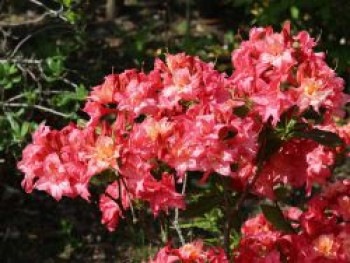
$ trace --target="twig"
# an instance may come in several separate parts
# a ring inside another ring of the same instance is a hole
[[[62,81],[67,84],[73,87],[74,88],[78,88],[78,85],[75,83],[71,81],[66,78],[61,78]]]
[[[58,17],[64,21],[68,21],[66,17],[62,16],[61,14],[63,10],[62,5],[60,9],[61,10],[54,10],[48,7],[48,6],[37,0],[28,0],[31,2],[45,9],[47,12],[56,17]]]
[[[181,228],[180,229],[178,218],[179,220],[179,208],[175,208],[175,214],[174,218],[173,225],[179,237],[180,242],[182,246],[185,245],[185,240],[182,233]],[[187,178],[187,174],[185,174],[183,179],[182,192],[181,190],[182,195],[184,195],[186,190]]]
[[[9,103],[22,98],[26,96],[26,94],[21,94],[14,96],[10,98],[7,100],[6,99],[6,103]]]
[[[11,34],[6,31],[0,27],[0,31],[3,36],[3,40],[1,44],[1,51],[4,52],[5,52],[7,46],[8,38]]]
[[[27,74],[25,73],[29,74],[32,79],[36,82],[37,82],[38,85],[40,85],[40,81],[39,80],[36,76],[33,71],[26,67],[26,68],[22,66],[24,65],[17,63],[16,62],[17,67],[21,70],[23,74]]]
[[[132,214],[133,221],[134,225],[137,221],[137,217],[136,217],[132,203],[132,200],[130,196],[129,188],[127,186],[125,180],[124,182],[124,178],[121,177],[121,180],[120,180],[123,184],[125,188],[129,201],[131,214]]]
[[[41,105],[35,105],[37,104],[32,105],[24,103],[1,103],[0,101],[0,105],[4,107],[20,107],[29,108],[33,108],[46,112],[59,116],[65,118],[69,118],[73,115],[69,114],[66,114],[49,108]]]
[[[259,162],[257,165],[257,168],[253,177],[248,183],[243,192],[240,196],[236,203],[234,208],[232,211],[231,215],[236,213],[240,210],[243,203],[249,192],[252,188],[257,180],[259,176],[263,166],[263,162]]]
[[[19,42],[16,46],[13,51],[10,55],[9,57],[11,58],[14,57],[14,56],[25,42],[29,40],[29,39],[34,35],[30,34],[28,35]]]
[[[50,15],[50,13],[46,12],[41,15],[35,18],[34,19],[17,22],[7,22],[1,21],[0,23],[0,27],[14,27],[30,25],[39,23],[45,19],[46,17]]]
[[[20,64],[41,64],[42,62],[42,60],[34,59],[14,58],[12,59],[0,59],[0,64],[3,63],[8,63],[8,62]]]
[[[223,229],[224,243],[224,247],[227,258],[231,258],[230,244],[231,244],[230,240],[231,230],[231,222],[230,217],[231,219],[230,210],[230,204],[228,194],[228,190],[226,185],[224,181],[223,183],[224,191],[224,211],[223,211],[226,218],[224,219],[226,219],[224,223]]]
[[[245,200],[248,194],[256,182],[260,174],[264,162],[260,161],[259,161],[257,165],[257,168],[253,177],[248,183],[243,192],[240,196],[238,200],[237,200],[233,209],[230,209],[230,206],[226,191],[226,188],[224,191],[225,199],[225,203],[226,223],[224,227],[224,245],[226,254],[229,259],[231,259],[231,247],[230,249],[231,240],[230,242],[231,236],[231,228],[232,230],[231,218],[235,216],[240,211]]]
[[[106,191],[104,194],[113,201],[117,204],[118,204],[118,205],[124,215],[125,211],[125,210],[123,206],[120,198],[115,198],[110,194]]]

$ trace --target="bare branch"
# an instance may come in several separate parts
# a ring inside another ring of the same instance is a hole
[[[22,98],[26,96],[26,94],[22,94],[24,93],[17,95],[8,99],[6,102],[7,103],[9,103]]]
[[[19,42],[16,46],[13,51],[10,55],[9,57],[12,58],[10,57],[14,57],[14,56],[25,42],[29,40],[32,36],[32,34],[30,34],[28,35]]]
[[[33,19],[22,21],[17,22],[13,22],[7,21],[9,22],[4,21],[0,21],[0,27],[14,27],[30,25],[37,24],[41,22],[48,16],[50,16],[50,13],[46,12],[41,15]]]
[[[134,225],[136,222],[137,224],[137,218],[135,214],[133,206],[132,201],[129,190],[128,185],[127,187],[126,183],[122,177],[120,177],[120,180],[123,184],[125,188],[127,194],[128,200],[129,198],[130,209],[133,220]]]
[[[61,78],[62,81],[67,84],[73,87],[74,88],[78,88],[78,85],[75,83],[66,78],[62,77],[64,78]]]
[[[180,242],[182,246],[185,245],[185,240],[182,233],[179,223],[179,208],[175,208],[175,214],[174,218],[173,225],[179,237]],[[187,180],[187,174],[185,174],[183,179],[182,192],[181,190],[182,195],[184,195],[186,190]]]
[[[243,192],[236,203],[234,208],[232,212],[233,212],[233,214],[238,212],[243,204],[248,194],[255,184],[259,176],[262,169],[263,163],[261,162],[257,164],[257,168],[253,177],[249,182],[245,188]]]
[[[21,64],[41,64],[42,62],[42,60],[32,59],[18,58],[14,58],[12,59],[0,59],[0,64],[4,63],[8,63],[8,62],[12,63]]]
[[[58,17],[63,20],[66,21],[68,21],[66,17],[62,16],[62,12],[63,10],[62,5],[60,9],[61,10],[54,10],[48,7],[48,6],[37,0],[28,0],[31,2],[45,9],[47,12],[56,17]]]
[[[11,103],[3,102],[5,103],[0,102],[0,105],[4,107],[20,107],[29,108],[33,108],[59,116],[64,118],[68,118],[72,117],[72,114],[66,114],[52,109],[41,105],[35,105],[37,104],[32,105],[25,103]]]

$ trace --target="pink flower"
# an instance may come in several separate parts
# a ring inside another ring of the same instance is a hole
[[[324,262],[339,262],[344,263],[350,261],[350,245],[349,241],[350,233],[350,226],[348,221],[343,221],[342,215],[337,210],[339,209],[333,200],[340,196],[348,195],[347,182],[338,181],[340,182],[326,186],[321,194],[317,195],[307,203],[306,211],[302,211],[293,207],[284,211],[286,220],[293,220],[294,229],[298,232],[291,234],[276,230],[266,219],[262,214],[246,221],[241,230],[243,235],[238,246],[234,251],[235,258],[235,262],[284,262],[283,259],[287,262],[305,262],[309,263]]]
[[[134,70],[129,70],[119,75],[120,84],[119,87],[118,92],[116,92],[114,98],[118,104],[118,108],[123,111],[126,111],[131,113],[136,117],[141,114],[155,114],[158,110],[157,93],[162,87],[159,74],[157,71],[153,71],[146,75],[145,73],[141,72],[139,73]]]
[[[173,249],[168,245],[160,250],[157,254],[154,260],[148,261],[151,263],[171,263],[175,262],[190,263],[202,263],[206,262],[211,263],[229,263],[223,249],[219,247],[205,247],[202,240],[197,240],[190,243],[187,243],[177,249]]]
[[[79,195],[88,200],[89,196],[87,185],[91,177],[87,173],[87,162],[83,157],[88,145],[93,141],[89,130],[84,131],[77,128],[73,125],[68,126],[60,131],[51,130],[42,124],[34,134],[32,144],[28,145],[24,151],[22,159],[18,164],[18,168],[25,173],[25,177],[22,182],[22,185],[27,192],[31,192],[34,188],[40,190],[46,191],[57,200],[61,200],[62,196],[74,197]],[[81,140],[73,140],[77,135]]]
[[[112,74],[107,76],[106,75],[104,83],[98,86],[94,87],[89,97],[91,100],[97,102],[101,104],[115,103],[116,102],[114,99],[114,95],[117,90],[119,86],[119,78],[117,74]]]
[[[152,176],[148,176],[143,179],[143,188],[139,194],[140,198],[144,200],[149,202],[154,215],[158,215],[159,211],[163,210],[167,213],[169,208],[176,208],[185,209],[185,204],[182,195],[176,192],[175,185],[174,177],[170,174],[164,173],[159,181],[155,180]]]
[[[118,166],[117,161],[120,156],[120,153],[122,145],[118,141],[118,137],[113,138],[108,136],[101,135],[96,138],[95,144],[89,147],[89,151],[86,157],[88,160],[88,175],[95,175],[109,168],[116,170],[119,170]]]
[[[150,259],[149,263],[174,263],[178,261],[179,259],[179,257],[175,255],[171,254],[172,248],[171,250],[170,245],[167,246],[159,250],[154,259]]]
[[[105,194],[101,195],[99,205],[100,209],[102,213],[102,217],[101,222],[106,225],[109,231],[113,231],[118,227],[120,217],[124,217],[123,216],[122,210],[128,209],[130,205],[129,197],[126,192],[127,191],[122,183],[115,181],[106,188]],[[121,209],[120,205],[115,201],[119,199],[122,208]]]
[[[334,153],[329,149],[310,140],[305,140],[293,139],[284,144],[279,151],[272,156],[263,168],[255,187],[257,192],[270,198],[274,198],[273,190],[273,186],[279,184],[277,183],[289,184],[294,187],[301,187],[306,184],[307,191],[310,191],[313,184],[316,183],[324,183],[327,178],[331,176],[330,166],[334,163]]]
[[[260,116],[265,123],[270,117],[274,125],[278,122],[281,114],[294,105],[298,106],[301,112],[311,107],[318,111],[321,107],[325,107],[333,114],[342,116],[343,112],[341,108],[350,98],[342,92],[344,87],[343,80],[337,77],[332,69],[326,64],[324,54],[314,52],[315,41],[305,32],[301,32],[295,36],[291,35],[289,23],[286,23],[280,33],[275,33],[271,27],[263,28],[253,28],[250,33],[249,40],[243,42],[240,47],[232,53],[232,60],[235,70],[233,74],[230,78],[232,91],[239,97],[243,99],[249,99],[251,105],[251,111]]]
[[[174,252],[177,254],[178,254],[180,259],[184,262],[199,262],[203,261],[204,263],[203,246],[203,242],[200,240],[198,240],[191,243],[186,244],[181,247]]]

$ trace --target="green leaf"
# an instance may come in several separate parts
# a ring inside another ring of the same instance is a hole
[[[76,100],[80,101],[85,100],[86,96],[88,95],[88,91],[87,90],[83,84],[80,84],[76,89]]]
[[[7,89],[11,89],[13,86],[11,82],[7,82],[9,83],[5,84],[4,89],[6,90]]]
[[[55,56],[53,57],[48,57],[45,62],[46,62],[46,65],[49,72],[50,73],[55,77],[56,77],[60,76],[63,71],[63,57],[59,56]]]
[[[90,183],[95,186],[103,186],[113,182],[117,179],[117,174],[114,172],[110,170],[107,170],[102,172],[96,176],[92,177]]]
[[[21,127],[21,129],[20,134],[23,139],[27,134],[29,132],[30,124],[29,122],[24,122]]]
[[[63,5],[66,7],[70,7],[72,2],[72,0],[62,0]]]
[[[21,80],[22,79],[21,76],[17,76],[13,78],[12,78],[11,82],[14,83],[19,83]]]
[[[220,222],[223,216],[223,214],[221,210],[217,208],[215,208],[211,210],[211,211],[204,214],[200,217],[196,217],[196,218],[190,220],[186,220],[185,222],[180,223],[180,227],[189,229],[198,228],[202,229],[202,230],[210,232],[214,234],[215,233],[219,234],[220,232]]]
[[[12,66],[9,66],[8,70],[8,74],[11,75],[13,75],[17,73],[18,71],[17,67],[14,65],[10,65]]]
[[[296,137],[311,139],[321,144],[332,148],[343,145],[343,142],[341,138],[336,134],[329,131],[326,131],[318,129],[314,129],[308,132],[295,132],[294,135]]]
[[[19,131],[20,129],[20,127],[18,123],[13,117],[11,114],[6,114],[7,119],[10,124],[12,130],[15,131]]]
[[[291,16],[292,18],[297,20],[299,18],[299,14],[300,14],[299,10],[296,6],[292,6],[290,9]]]
[[[67,19],[71,24],[75,24],[80,18],[79,14],[71,10],[69,10],[65,12],[65,16]]]
[[[279,201],[286,202],[290,194],[290,190],[287,186],[283,185],[276,185],[273,190],[277,200]]]
[[[274,205],[262,204],[261,209],[264,215],[269,222],[278,230],[283,231],[289,233],[293,233],[295,232],[292,226],[285,218],[282,211],[281,210],[278,205]]]
[[[237,116],[241,118],[242,118],[246,117],[249,112],[250,108],[245,105],[243,105],[241,106],[236,107],[233,109],[233,113]]]
[[[257,156],[257,158],[258,162],[262,162],[266,161],[275,153],[279,150],[282,145],[283,142],[274,129],[274,128],[269,125],[263,128],[259,135],[258,142],[259,140],[259,150]]]

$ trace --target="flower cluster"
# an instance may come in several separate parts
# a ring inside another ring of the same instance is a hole
[[[249,103],[254,105],[253,110],[257,114],[266,122],[270,117],[275,125],[278,122],[282,113],[292,106],[297,105],[302,113],[311,106],[315,111],[319,111],[323,106],[330,114],[343,115],[342,105],[349,97],[342,92],[343,88],[343,80],[337,77],[332,69],[329,68],[325,61],[325,53],[315,53],[313,49],[316,45],[314,39],[310,37],[308,33],[303,31],[294,36],[290,32],[290,24],[286,22],[281,33],[275,33],[271,27],[263,28],[255,28],[250,31],[249,40],[242,43],[239,49],[235,50],[232,55],[232,62],[235,70],[231,78],[235,93],[239,97],[246,99]]]
[[[291,222],[295,233],[288,233],[278,230],[267,221],[263,214],[259,214],[254,218],[247,220],[242,228],[243,237],[238,247],[235,252],[235,262],[259,262],[263,263],[268,262],[278,263],[283,262],[306,262],[310,263],[323,262],[341,262],[345,263],[350,261],[350,180],[343,180],[327,185],[322,193],[309,200],[306,211],[293,207],[285,210],[284,217]]]
[[[23,187],[29,194],[33,189],[44,190],[57,200],[61,200],[62,196],[74,197],[80,195],[85,199],[89,199],[89,193],[87,189],[88,184],[92,175],[91,170],[98,166],[92,164],[86,157],[90,149],[95,149],[95,139],[88,129],[82,130],[73,125],[69,125],[60,131],[52,130],[47,126],[41,125],[33,135],[33,142],[24,149],[22,160],[18,164],[18,168],[26,174],[22,182]]]
[[[294,187],[299,188],[305,185],[308,192],[311,192],[311,187],[315,184],[324,184],[331,175],[331,171],[329,168],[334,164],[335,158],[335,152],[329,148],[310,140],[300,139],[293,139],[283,144],[277,153],[271,156],[271,157],[263,168],[255,186],[257,192],[272,199],[274,198],[274,186],[278,184],[288,184]]]
[[[63,196],[74,197],[79,194],[87,200],[89,196],[88,183],[92,177],[106,171],[115,172],[115,179],[107,188],[105,193],[101,195],[100,206],[102,213],[102,221],[111,230],[115,229],[124,210],[129,208],[131,202],[136,198],[148,202],[155,216],[162,210],[167,212],[169,208],[184,208],[183,196],[175,191],[176,180],[180,182],[187,171],[204,171],[204,179],[214,172],[226,176],[232,176],[231,165],[243,160],[252,164],[258,147],[257,138],[262,124],[251,117],[242,119],[231,112],[236,103],[231,96],[227,77],[214,69],[212,64],[205,63],[194,57],[179,54],[166,56],[166,62],[157,60],[153,71],[147,74],[133,70],[107,76],[103,84],[93,88],[84,109],[91,118],[84,128],[77,127],[72,124],[60,131],[51,130],[43,124],[34,135],[32,143],[24,149],[23,158],[17,166],[26,174],[23,184],[27,192],[31,192],[34,188],[46,191],[58,200]]]
[[[172,249],[170,245],[167,246],[159,250],[155,258],[150,260],[149,263],[173,263],[177,262],[190,263],[202,263],[206,262],[215,263],[227,263],[229,262],[223,249],[218,247],[204,247],[202,240],[198,240],[193,242],[185,244],[178,249]]]
[[[22,184],[26,191],[43,190],[58,200],[65,196],[73,198],[79,196],[90,201],[89,185],[92,179],[98,180],[101,174],[113,174],[100,198],[100,208],[103,222],[111,232],[117,227],[120,219],[137,199],[148,203],[155,216],[172,208],[185,209],[184,195],[176,192],[176,184],[181,183],[189,170],[203,172],[202,183],[212,176],[222,175],[231,179],[231,189],[241,191],[247,187],[253,193],[274,199],[274,187],[278,184],[288,184],[293,187],[304,188],[310,193],[314,184],[325,184],[331,173],[337,154],[345,150],[344,145],[338,148],[327,145],[327,135],[337,133],[347,144],[350,140],[349,126],[337,127],[333,117],[343,115],[342,107],[349,99],[343,92],[343,82],[326,63],[324,53],[314,53],[315,42],[305,31],[292,36],[288,22],[278,34],[270,28],[255,28],[251,30],[249,40],[243,42],[240,47],[232,53],[233,73],[230,77],[215,70],[214,65],[182,53],[174,55],[167,54],[164,61],[156,59],[153,70],[147,73],[129,69],[122,73],[108,75],[102,84],[93,88],[88,97],[84,109],[90,118],[83,127],[71,124],[61,130],[53,130],[42,124],[34,134],[32,143],[26,147],[18,167],[25,175]],[[250,256],[256,257],[268,252],[271,258],[281,257],[275,244],[292,242],[287,238],[300,238],[300,242],[309,242],[311,237],[303,235],[287,236],[275,231],[261,216],[253,221],[249,221],[243,231],[248,236],[242,242],[242,251],[247,247],[253,251]],[[220,260],[209,261],[209,256],[221,257],[221,251],[203,250],[197,243],[187,245],[175,251],[168,247],[159,252],[157,258],[170,257],[168,261],[157,260],[153,262],[169,262],[180,259],[187,263],[196,255],[196,261],[225,262]],[[311,203],[310,208],[319,218],[332,220],[337,216],[349,219],[347,210],[349,202],[346,196],[330,207],[340,215],[323,215],[323,208],[317,212]],[[273,148],[268,136],[263,136],[268,129],[279,146],[269,154],[260,155],[269,148]],[[312,236],[312,245],[319,239],[320,247],[331,234],[321,232]],[[338,232],[332,232],[334,240],[342,239],[349,231],[340,224]],[[266,249],[262,251],[255,235],[266,237],[261,239]],[[320,121],[308,118],[310,114],[324,117]],[[249,224],[259,225],[257,231],[249,230]],[[299,226],[305,227],[311,220],[303,219]],[[338,249],[345,250],[345,245],[339,243]],[[342,252],[341,258],[347,259],[347,254]],[[300,218],[306,217],[307,213],[301,214]],[[316,137],[309,131],[316,131]]]

